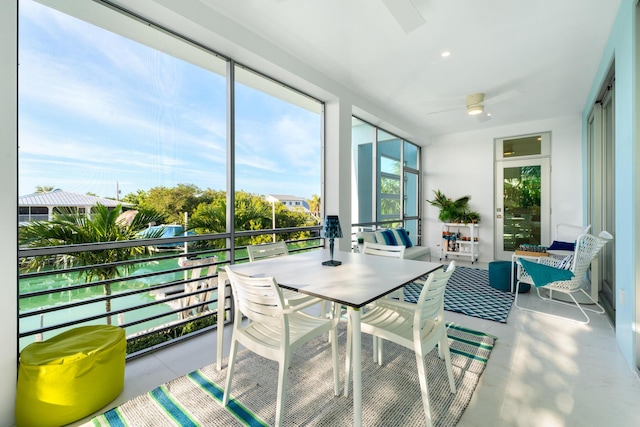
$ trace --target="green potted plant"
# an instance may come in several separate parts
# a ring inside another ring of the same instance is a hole
[[[443,222],[468,223],[476,223],[480,221],[480,216],[478,212],[472,211],[469,210],[468,206],[471,196],[466,195],[454,200],[446,197],[446,195],[439,190],[433,190],[435,197],[431,200],[425,200],[433,206],[440,208],[438,219]]]

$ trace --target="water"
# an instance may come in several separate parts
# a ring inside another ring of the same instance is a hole
[[[61,307],[72,302],[87,301],[104,295],[102,286],[72,290],[64,289],[68,286],[85,282],[84,278],[79,277],[77,273],[63,273],[20,280],[20,294],[48,289],[60,289],[60,292],[20,299],[19,304],[20,313],[32,312],[52,307]],[[153,285],[183,279],[184,272],[168,273],[150,277],[136,278],[137,275],[178,268],[177,258],[166,260],[154,260],[136,265],[135,269],[128,274],[129,279],[112,285],[112,296],[136,289],[145,289]],[[105,302],[101,301],[75,307],[19,319],[19,331],[22,333],[40,328],[59,324],[92,316],[106,313]],[[172,311],[174,309],[167,303],[162,303],[132,311],[119,316],[112,316],[112,324],[118,324],[124,315],[124,322],[128,323]],[[114,311],[138,306],[156,301],[156,297],[150,291],[111,300],[111,310]],[[179,320],[177,313],[125,328],[128,336],[155,327]],[[37,339],[36,335],[20,338],[19,346],[20,350]],[[41,339],[47,339],[71,327],[44,332]],[[106,324],[105,318],[85,323],[88,324]],[[210,310],[215,309],[215,304],[211,304]]]

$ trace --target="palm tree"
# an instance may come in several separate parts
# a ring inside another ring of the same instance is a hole
[[[148,223],[160,220],[160,215],[149,211],[137,213],[130,224],[117,220],[123,210],[121,204],[111,210],[102,205],[98,204],[90,216],[76,214],[69,212],[55,213],[51,221],[34,221],[19,229],[19,237],[20,245],[26,247],[39,247],[130,240],[135,239],[137,233],[147,227]],[[107,264],[130,259],[147,251],[145,247],[136,246],[132,247],[88,251],[74,252],[67,255],[68,259],[72,266],[77,265],[86,266]],[[84,270],[79,274],[88,282],[94,279],[103,280],[111,279],[128,273],[128,266],[105,265],[99,268]],[[38,270],[44,267],[49,261],[48,256],[39,256],[30,260],[23,266],[28,271]],[[104,284],[103,289],[106,296],[111,295],[111,284]],[[105,304],[107,314],[111,311],[111,299],[106,299]],[[111,316],[107,316],[107,324],[111,324]],[[160,236],[145,236],[149,238]]]
[[[36,189],[36,193],[46,193],[51,192],[55,190],[60,190],[52,186],[37,186]]]
[[[313,216],[318,219],[320,218],[321,202],[320,196],[316,195],[313,195],[311,199],[308,200],[310,210]]]

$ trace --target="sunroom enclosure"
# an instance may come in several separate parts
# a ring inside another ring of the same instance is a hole
[[[200,280],[212,279],[215,287],[184,293],[185,285],[194,281],[177,262],[182,257],[210,258],[219,271],[226,263],[247,262],[245,245],[285,239],[291,252],[323,247],[319,231],[325,209],[323,176],[333,168],[324,161],[324,103],[217,53],[127,13],[94,4],[72,11],[83,18],[109,16],[97,21],[118,29],[118,35],[37,3],[20,0],[20,140],[19,173],[21,194],[49,186],[102,195],[161,212],[167,223],[181,223],[199,234],[171,238],[107,242],[59,243],[55,246],[21,246],[18,255],[20,266],[35,258],[46,260],[38,271],[21,268],[19,277],[18,350],[35,340],[45,339],[79,324],[108,323],[121,325],[129,334],[131,357],[214,326],[217,300],[217,274],[201,276]],[[351,225],[348,215],[341,226],[353,233],[358,227],[405,226],[416,244],[420,244],[420,148],[376,126],[365,124],[371,132],[366,143],[371,156],[358,159],[358,177],[370,175],[356,194],[371,204],[364,218]],[[83,264],[72,260],[80,253],[142,248],[176,243],[185,249],[151,253],[107,263]],[[312,211],[289,213],[283,205],[258,210],[267,194],[295,194],[318,204]],[[195,193],[176,202],[166,195],[175,188]],[[90,272],[111,268],[118,273],[111,277],[95,279]],[[363,121],[353,118],[353,138]],[[197,297],[194,305],[183,305],[189,295]],[[111,47],[129,62],[117,59]]]

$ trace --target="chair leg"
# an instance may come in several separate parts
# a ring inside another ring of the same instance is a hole
[[[445,328],[439,342],[439,352],[443,352],[450,388],[451,393],[455,394],[457,389],[456,390],[455,379],[453,373],[452,365],[449,346],[448,342],[448,338],[446,332]]]
[[[520,282],[518,279],[516,282],[515,291],[514,304],[517,308],[522,309],[524,308],[520,306],[518,304],[518,298],[519,292]]]
[[[377,361],[377,357],[378,351],[377,352],[378,341],[376,336],[374,335],[372,335],[372,355],[374,363],[378,362]]]
[[[383,363],[383,356],[382,358],[383,350],[383,344],[384,340],[380,337],[377,337],[377,361],[380,367]]]
[[[421,348],[415,348],[415,354],[419,379],[424,410],[425,412],[425,420],[428,427],[433,427],[433,424],[431,416],[429,397],[427,382],[427,375],[425,366],[424,362],[424,358]]]
[[[286,350],[279,364],[278,382],[276,407],[275,424],[276,427],[280,427],[282,424],[282,420],[284,409],[284,403],[286,395],[286,391],[287,377],[289,365],[290,355],[288,350]]]
[[[520,282],[517,282],[516,287],[516,292],[514,304],[517,308],[527,311],[541,314],[578,323],[585,324],[585,325],[589,323],[590,319],[586,311],[590,311],[599,314],[603,314],[605,311],[603,307],[597,302],[586,292],[582,289],[578,289],[581,291],[598,307],[598,310],[584,307],[577,301],[572,292],[559,292],[567,295],[571,298],[572,302],[560,301],[552,298],[552,294],[553,290],[549,289],[549,297],[546,297],[540,294],[539,288],[536,288],[541,299],[549,302],[571,306],[575,306],[579,309],[585,320],[583,321],[577,320],[554,314],[522,307],[517,304],[518,291]]]
[[[229,356],[229,360],[227,368],[227,376],[222,403],[222,406],[227,406],[229,399],[230,395],[230,391],[236,358],[238,344],[236,340],[232,338]]]

